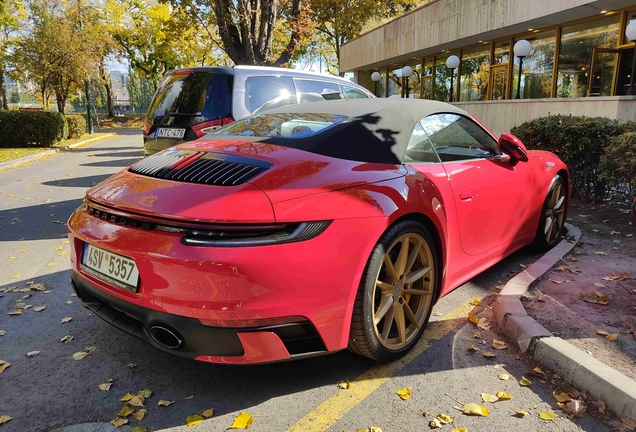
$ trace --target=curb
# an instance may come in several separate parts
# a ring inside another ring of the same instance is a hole
[[[44,151],[33,155],[27,156],[11,161],[0,163],[0,171],[3,170],[15,167],[22,164],[45,157],[46,156],[52,155],[61,151],[68,151],[74,148],[88,144],[92,142],[100,140],[109,138],[115,135],[115,133],[111,133],[98,137],[92,138],[73,144],[67,146],[59,147],[49,150]]]
[[[563,241],[508,282],[501,291],[494,304],[493,311],[498,326],[507,338],[514,342],[522,353],[541,365],[551,369],[563,377],[568,382],[579,388],[586,390],[594,398],[604,400],[609,408],[618,415],[636,419],[636,381],[631,381],[622,374],[560,338],[555,336],[527,314],[520,297],[567,254],[572,250],[581,237],[581,231],[573,225],[565,223],[569,236],[574,238],[574,242]]]

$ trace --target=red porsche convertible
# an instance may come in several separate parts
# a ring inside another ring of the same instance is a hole
[[[446,103],[403,99],[364,99],[285,106],[237,121],[202,139],[185,143],[142,160],[89,190],[83,204],[68,221],[72,251],[72,284],[83,304],[101,318],[163,350],[201,361],[220,363],[262,363],[327,354],[347,348],[377,361],[394,361],[414,346],[426,327],[434,303],[445,294],[528,243],[549,249],[561,240],[568,201],[568,169],[552,152],[528,151],[516,137],[504,133],[498,140],[466,112]]]

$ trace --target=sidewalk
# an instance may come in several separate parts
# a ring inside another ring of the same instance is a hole
[[[68,151],[72,149],[86,145],[91,143],[110,138],[116,134],[114,133],[108,133],[108,134],[93,138],[88,139],[77,143],[66,146],[52,148],[48,150],[28,156],[2,163],[0,163],[0,171],[13,168],[26,163],[45,157],[55,154],[61,151]]]
[[[629,217],[618,205],[598,206],[573,206],[570,211],[573,220],[584,229],[583,237],[578,228],[568,224],[569,240],[562,242],[506,284],[496,301],[493,309],[499,329],[533,361],[552,370],[577,387],[587,392],[597,402],[587,401],[600,405],[604,402],[608,408],[625,419],[620,426],[634,427],[630,419],[636,419],[636,336],[629,331],[634,322],[636,298],[633,273],[636,268],[636,242],[628,223]]]

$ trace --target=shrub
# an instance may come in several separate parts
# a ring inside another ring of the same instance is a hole
[[[624,192],[631,197],[636,191],[636,135],[632,132],[629,132],[612,138],[605,150],[605,154],[601,158],[601,164],[602,176],[609,186],[614,187],[617,191]]]
[[[80,138],[86,131],[86,120],[84,116],[80,115],[67,115],[66,118],[68,125],[68,138],[73,139]]]
[[[552,151],[560,157],[567,165],[570,171],[570,179],[573,193],[581,195],[591,201],[599,201],[605,197],[607,182],[608,178],[602,175],[600,163],[601,158],[612,139],[627,131],[636,129],[636,123],[621,123],[616,120],[600,117],[594,117],[551,115],[546,117],[541,117],[522,124],[512,129],[512,133],[516,135],[530,149],[536,149]]]
[[[68,133],[66,120],[63,115],[56,112],[42,111],[0,111],[0,147],[49,147],[65,138]]]

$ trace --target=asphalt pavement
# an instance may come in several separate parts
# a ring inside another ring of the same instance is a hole
[[[119,400],[126,394],[148,389],[153,393],[145,402],[146,415],[140,422],[131,416],[120,431],[142,424],[150,430],[217,431],[228,429],[240,411],[253,415],[252,431],[341,431],[380,427],[384,432],[428,430],[431,419],[442,412],[456,419],[443,430],[464,426],[470,431],[549,431],[608,430],[589,416],[569,420],[558,410],[552,392],[559,385],[533,376],[531,387],[522,387],[518,382],[530,368],[512,347],[499,351],[491,347],[493,339],[501,339],[487,305],[492,302],[492,294],[525,264],[537,258],[526,252],[516,254],[446,296],[436,305],[431,324],[413,353],[396,362],[383,366],[345,351],[324,357],[260,366],[222,366],[195,362],[164,353],[106,324],[82,306],[69,285],[69,252],[65,224],[72,211],[81,203],[86,189],[141,158],[142,135],[135,133],[119,136],[68,152],[61,153],[0,173],[0,331],[0,360],[11,363],[0,375],[0,416],[9,415],[13,420],[0,426],[0,431],[39,431],[43,430],[90,431],[115,429],[109,423],[125,405]],[[479,402],[491,409],[488,417],[466,416],[459,411],[460,403]],[[213,408],[213,416],[190,429],[185,425],[187,417]],[[509,392],[514,399],[484,404],[481,393]],[[466,319],[470,310],[480,314],[493,328],[480,330]],[[539,419],[541,410],[552,410],[560,416],[553,422]],[[395,391],[410,386],[413,396],[402,401]],[[73,360],[73,354],[91,347],[91,353],[81,360]],[[339,389],[336,383],[348,379],[351,383],[350,389]],[[98,386],[112,380],[110,391],[99,390]],[[482,307],[468,304],[472,299],[482,299]],[[168,406],[158,406],[158,400],[175,401]],[[517,409],[529,412],[525,418],[515,415]],[[497,355],[488,359],[481,354],[488,350]],[[499,380],[499,374],[509,374],[510,380]],[[67,335],[74,338],[66,344],[60,340]],[[468,351],[467,346],[474,345],[478,352]],[[40,353],[30,357],[26,354],[35,351]],[[21,309],[21,315],[8,314]]]

